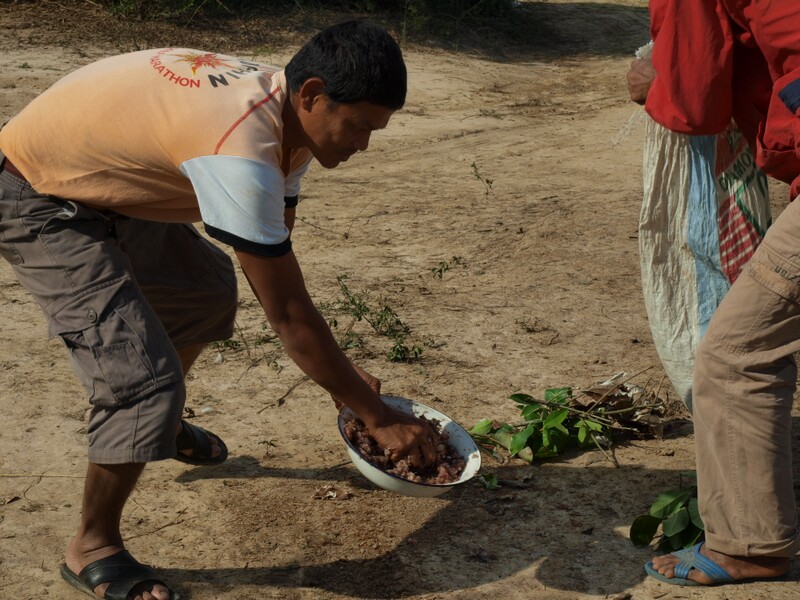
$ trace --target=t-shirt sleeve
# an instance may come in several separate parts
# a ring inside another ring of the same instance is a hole
[[[196,195],[204,227],[209,236],[238,250],[264,256],[282,256],[291,250],[290,233],[284,221],[285,193],[284,177],[280,169],[270,164],[246,158],[222,155],[211,155],[190,159],[180,164],[180,170],[191,182]]]

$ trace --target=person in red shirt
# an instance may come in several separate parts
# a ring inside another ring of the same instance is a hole
[[[789,570],[791,558],[800,550],[800,537],[792,478],[791,414],[798,370],[792,354],[800,350],[800,203],[792,202],[781,214],[716,311],[697,351],[692,395],[700,510],[705,527],[705,541],[685,550],[654,558],[644,569],[653,577],[677,585],[699,585],[782,576]],[[634,60],[627,78],[632,99],[644,103],[647,113],[662,126],[682,134],[703,135],[719,134],[733,118],[755,151],[757,164],[767,174],[790,184],[793,199],[800,190],[800,3],[763,0],[711,0],[703,2],[651,0],[652,63]]]

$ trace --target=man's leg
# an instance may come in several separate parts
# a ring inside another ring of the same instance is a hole
[[[130,259],[133,273],[140,288],[167,331],[176,347],[184,376],[209,342],[227,339],[232,335],[237,303],[237,284],[231,258],[201,236],[192,226],[141,221],[137,219],[120,218],[115,221],[116,235],[121,249]],[[218,457],[222,451],[214,436],[208,435],[211,446],[211,459]],[[180,453],[186,456],[194,454],[192,449],[181,449]],[[183,429],[180,423],[177,429],[179,435]]]
[[[62,337],[78,376],[84,386],[94,407],[88,427],[89,459],[80,528],[67,549],[67,568],[74,574],[98,558],[118,553],[123,545],[119,528],[121,512],[147,461],[171,458],[175,453],[175,435],[185,399],[181,362],[165,330],[130,276],[130,263],[110,233],[106,216],[71,202],[38,195],[27,183],[4,172],[0,174],[0,254],[11,264],[21,284],[26,287],[48,318],[50,334]],[[168,598],[165,586],[146,582],[135,589],[134,599],[147,600]]]
[[[124,547],[119,527],[123,508],[144,468],[144,463],[134,463],[114,465],[102,465],[89,463],[85,483],[80,528],[66,549],[66,565],[72,572],[77,574],[86,566],[93,562],[120,553]],[[170,600],[170,590],[159,582],[144,582],[133,589],[129,595],[129,600]],[[93,591],[101,598],[109,584],[102,584]]]
[[[791,448],[791,411],[797,371],[792,354],[800,350],[800,201],[795,201],[786,208],[718,309],[698,350],[694,378],[694,416],[700,509],[706,531],[706,543],[700,550],[736,579],[777,577],[788,570],[791,557],[800,549],[800,543],[792,481]],[[679,558],[669,555],[653,559],[653,568],[668,578],[674,577]],[[692,569],[687,577],[700,583],[710,583],[709,578]]]
[[[194,344],[178,350],[178,354],[180,359],[184,375],[186,375],[194,362],[205,348],[205,344]],[[218,457],[222,451],[217,442],[216,438],[212,436],[208,436],[212,449],[212,459]],[[193,452],[192,448],[185,450],[179,450],[177,451],[187,456],[191,456]],[[179,423],[176,435],[180,434],[183,428],[182,423]]]
[[[76,574],[92,562],[120,553],[124,548],[120,527],[122,512],[144,468],[146,463],[101,464],[89,462],[85,483],[80,526],[75,536],[69,544],[66,553],[66,566]],[[129,594],[130,600],[169,600],[170,590],[161,582],[153,581],[139,584]],[[121,432],[122,428],[113,422],[127,411],[135,410],[138,414],[134,417],[145,431],[158,426],[145,407],[141,410],[130,408],[105,414],[99,411],[105,419],[104,428],[115,428]],[[204,348],[204,344],[196,344],[177,352],[184,375]],[[181,385],[168,386],[164,393],[155,395],[163,398],[140,403],[155,405],[169,402],[172,397],[179,398],[182,408],[185,394]],[[101,598],[109,584],[102,584],[93,591]],[[218,456],[221,451],[212,437],[213,456]],[[181,426],[179,421],[176,432],[180,433]],[[176,413],[172,420],[178,419]]]
[[[186,375],[194,362],[199,356],[205,347],[205,344],[195,344],[179,349],[178,348],[178,353],[184,375]]]

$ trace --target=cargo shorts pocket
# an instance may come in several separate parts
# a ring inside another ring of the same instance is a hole
[[[754,255],[746,268],[748,275],[765,287],[786,300],[796,304],[800,302],[800,265],[774,251],[765,242]]]
[[[23,263],[23,260],[17,248],[12,244],[7,242],[1,227],[0,228],[0,258],[5,259],[10,265],[19,265]]]
[[[50,336],[60,336],[68,350],[74,371],[87,391],[91,404],[101,407],[120,407],[140,399],[152,392],[182,379],[182,371],[179,358],[158,318],[131,281],[127,277],[93,287],[79,294],[51,315]]]

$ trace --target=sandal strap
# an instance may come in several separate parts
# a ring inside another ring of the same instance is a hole
[[[158,583],[166,587],[165,583],[160,580],[153,569],[136,561],[126,550],[116,554],[91,563],[81,570],[78,577],[89,589],[93,590],[98,586],[105,583],[110,583],[104,595],[105,600],[127,600],[129,594],[136,585],[148,582]]]
[[[193,450],[193,456],[197,458],[207,457],[211,457],[212,453],[212,447],[209,441],[207,433],[202,429],[191,424],[185,420],[181,420],[182,430],[176,439],[177,450]]]
[[[705,574],[714,582],[718,582],[733,581],[731,575],[720,566],[705,556],[701,554],[700,550],[704,543],[702,541],[691,548],[681,551],[673,553],[681,559],[679,563],[674,567],[675,576],[684,579],[688,579],[689,573],[693,568]]]

